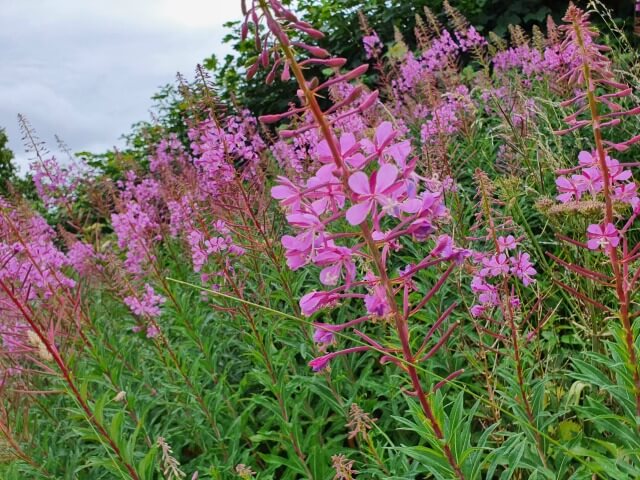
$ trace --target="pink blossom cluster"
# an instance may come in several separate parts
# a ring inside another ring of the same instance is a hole
[[[521,72],[529,79],[539,79],[546,75],[558,79],[568,71],[574,68],[578,65],[579,60],[576,56],[577,51],[575,47],[571,46],[564,47],[560,44],[550,44],[541,51],[534,47],[528,44],[522,44],[497,53],[492,57],[492,63],[497,73],[505,73],[512,70]]]
[[[124,298],[124,302],[131,310],[134,314],[143,317],[158,317],[161,313],[160,307],[166,300],[162,295],[157,294],[151,285],[145,283],[144,288],[144,292],[141,296],[133,295]]]
[[[125,178],[116,182],[116,184],[121,191],[119,197],[120,202],[135,202],[144,205],[148,208],[152,208],[158,204],[162,197],[162,184],[157,180],[150,177],[139,178],[135,172],[130,170],[125,173]]]
[[[155,259],[153,245],[160,237],[160,225],[150,214],[148,208],[135,201],[128,201],[121,207],[121,213],[114,213],[111,217],[112,225],[118,240],[118,247],[124,251],[126,255],[124,266],[129,273],[136,275],[143,275],[143,265]]]
[[[87,278],[91,276],[94,272],[102,270],[101,261],[104,261],[104,256],[96,252],[93,246],[83,241],[75,241],[67,251],[67,258],[69,263],[80,276],[80,277]]]
[[[440,136],[448,137],[457,133],[463,124],[463,119],[465,116],[473,113],[475,109],[474,104],[469,94],[468,88],[463,85],[459,85],[453,92],[445,94],[442,103],[428,112],[428,117],[421,127],[421,139],[423,143],[428,144],[436,142]]]
[[[316,129],[309,129],[289,140],[285,139],[278,139],[270,148],[271,152],[274,156],[281,168],[292,175],[300,178],[306,176],[308,171],[313,170],[313,162],[312,160],[315,156],[315,147],[319,141]]]
[[[61,289],[71,288],[75,286],[75,282],[67,270],[70,265],[69,259],[56,245],[55,233],[41,216],[33,214],[24,215],[12,205],[0,198],[0,279],[21,292],[25,301],[31,301],[37,299],[48,299]]]
[[[455,34],[461,51],[464,52],[482,48],[487,46],[488,43],[484,37],[476,30],[474,26],[470,26],[470,27],[462,31],[457,31]]]
[[[494,252],[475,252],[473,256],[474,261],[478,266],[471,283],[471,288],[477,299],[477,303],[469,311],[475,317],[479,317],[490,309],[497,307],[504,308],[502,296],[503,286],[512,278],[518,278],[526,288],[536,280],[532,279],[537,273],[530,259],[530,254],[518,250],[519,243],[512,235],[496,237],[496,248]],[[520,299],[512,293],[508,301],[512,309],[520,305]]]
[[[449,65],[454,65],[461,50],[459,46],[451,35],[447,30],[443,30],[439,36],[431,44],[428,49],[424,50],[418,57],[412,52],[407,52],[399,68],[400,70],[399,75],[393,81],[393,86],[400,94],[411,92],[421,85],[426,83],[433,74],[445,70]]]
[[[185,150],[184,146],[177,137],[176,133],[170,133],[168,137],[161,139],[159,143],[156,145],[154,154],[149,157],[149,170],[153,173],[175,166],[182,166],[189,160],[188,155]]]
[[[212,226],[211,230],[219,234],[218,236],[207,237],[205,233],[195,228],[188,229],[186,236],[191,253],[193,266],[195,272],[200,272],[209,259],[212,254],[222,254],[227,255],[231,254],[237,256],[246,253],[243,248],[235,244],[229,230],[226,226],[224,222],[219,220]]]
[[[193,162],[198,172],[202,190],[209,195],[214,195],[220,192],[224,185],[234,180],[236,176],[236,165],[242,165],[243,175],[247,176],[253,173],[261,153],[266,147],[261,137],[257,133],[257,121],[248,111],[244,110],[238,115],[226,117],[223,126],[213,119],[201,122],[191,128],[188,133],[194,158]]]
[[[581,151],[578,156],[579,165],[573,168],[558,171],[563,174],[556,178],[556,186],[559,193],[556,198],[563,203],[582,200],[587,194],[592,201],[601,198],[605,187],[605,177],[600,167],[596,152]],[[640,198],[637,191],[637,185],[633,178],[631,170],[617,160],[606,155],[605,160],[608,182],[608,191],[611,199],[621,203],[630,205],[632,209],[632,215],[624,229],[626,230],[640,213]],[[587,229],[587,247],[592,250],[601,249],[607,251],[611,248],[615,248],[620,244],[621,234],[612,222],[601,224],[590,224]]]
[[[319,281],[332,289],[307,293],[300,301],[301,312],[308,317],[321,309],[331,307],[348,299],[361,300],[367,314],[357,320],[340,325],[318,325],[314,338],[325,347],[333,341],[334,333],[372,318],[387,318],[393,309],[379,276],[368,265],[371,260],[357,234],[343,226],[342,219],[352,227],[367,223],[372,229],[372,237],[381,249],[382,261],[385,265],[391,254],[402,248],[401,238],[406,237],[422,242],[431,240],[435,242],[429,254],[417,265],[408,265],[394,281],[408,289],[413,289],[413,278],[420,270],[449,261],[459,262],[470,253],[455,247],[449,236],[435,236],[439,223],[448,219],[448,212],[444,204],[443,184],[421,177],[415,170],[415,159],[410,159],[411,147],[408,141],[399,139],[390,122],[382,122],[376,129],[373,137],[358,137],[353,133],[344,133],[336,140],[343,167],[335,165],[327,140],[323,140],[316,146],[320,165],[314,176],[298,184],[287,177],[279,177],[272,194],[287,212],[287,220],[297,235],[285,235],[282,239],[288,266],[295,270],[310,264],[320,268]],[[349,171],[347,183],[341,181],[341,167]],[[327,365],[321,361],[311,365],[317,370]]]
[[[54,156],[47,158],[39,158],[31,163],[29,167],[36,190],[39,197],[47,208],[56,207],[67,205],[73,200],[75,193],[77,187],[87,173],[76,163],[70,163],[66,165],[61,164]]]
[[[364,35],[362,39],[365,51],[365,55],[367,59],[377,58],[381,54],[383,45],[376,31],[372,31],[369,35]]]
[[[19,374],[23,369],[22,365],[37,348],[29,340],[34,331],[23,321],[24,309],[34,312],[48,312],[54,302],[59,309],[58,299],[64,296],[77,285],[72,275],[72,262],[57,246],[57,239],[54,231],[42,217],[12,204],[0,197],[0,337],[1,341],[0,354],[8,361],[2,366],[8,365],[0,371],[0,386],[10,377]]]
[[[594,200],[604,191],[604,177],[595,152],[581,151],[578,156],[579,165],[574,168],[559,171],[565,174],[556,177],[556,185],[559,193],[556,198],[563,203],[580,200],[587,196]],[[609,189],[614,200],[631,205],[635,209],[640,207],[640,198],[638,197],[637,186],[632,177],[632,172],[617,160],[607,155],[605,159],[608,171]]]

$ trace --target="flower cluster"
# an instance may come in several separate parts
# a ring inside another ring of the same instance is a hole
[[[167,300],[164,297],[156,293],[151,285],[145,283],[144,288],[144,294],[140,296],[129,296],[124,298],[124,302],[131,310],[136,315],[142,317],[158,317],[161,313],[159,306]]]
[[[488,253],[476,252],[473,256],[479,267],[472,279],[471,288],[477,299],[478,303],[471,307],[470,312],[474,317],[480,316],[493,307],[502,307],[502,301],[500,289],[504,282],[508,281],[510,277],[518,278],[525,287],[530,285],[536,280],[532,279],[537,273],[530,259],[530,254],[518,250],[518,242],[512,235],[497,237],[497,248],[495,252]],[[513,308],[520,306],[520,299],[512,294],[508,300]]]
[[[381,54],[383,46],[377,32],[373,31],[369,35],[365,35],[362,39],[365,51],[365,55],[367,59],[370,59],[378,57]]]
[[[461,85],[452,92],[446,95],[441,104],[431,110],[429,117],[421,127],[421,139],[423,143],[428,144],[436,142],[440,136],[448,137],[453,135],[458,132],[463,124],[464,117],[471,114],[475,108],[469,94],[468,87]]]
[[[202,190],[209,195],[217,195],[225,185],[236,178],[236,166],[242,165],[243,176],[253,174],[256,164],[260,158],[260,154],[266,147],[260,135],[256,134],[257,121],[248,111],[243,111],[238,115],[226,117],[224,124],[213,118],[199,123],[191,128],[188,133],[191,142],[190,146],[194,157],[193,163],[197,169]]]
[[[129,201],[123,205],[122,213],[113,213],[111,218],[113,227],[118,239],[118,247],[127,253],[124,265],[128,272],[135,275],[142,275],[144,270],[143,266],[155,258],[154,253],[153,242],[160,239],[159,231],[160,226],[156,220],[152,218],[147,208],[135,201]]]
[[[42,217],[31,213],[25,214],[19,211],[12,205],[0,198],[0,278],[24,293],[24,300],[29,301],[36,299],[47,299],[53,296],[58,290],[74,287],[76,282],[65,271],[70,265],[69,259],[56,245],[55,233]]]
[[[353,235],[330,229],[343,218],[352,226],[367,224],[373,226],[372,237],[381,249],[382,259],[385,264],[389,253],[401,248],[400,238],[408,236],[422,242],[434,237],[438,223],[447,218],[442,185],[419,176],[415,171],[415,162],[409,160],[411,145],[405,140],[400,140],[389,122],[382,122],[376,129],[373,138],[358,138],[352,133],[345,133],[336,141],[344,167],[350,171],[345,184],[340,178],[340,168],[333,163],[327,140],[323,140],[317,148],[321,166],[314,175],[302,184],[297,184],[285,177],[280,177],[271,193],[287,211],[287,220],[298,232],[296,236],[285,235],[282,239],[289,267],[295,270],[309,264],[320,267],[320,283],[334,288],[327,291],[312,291],[303,296],[299,304],[303,314],[309,316],[323,308],[334,306],[345,299],[360,299],[364,304],[366,316],[341,325],[317,324],[314,339],[325,347],[334,342],[334,334],[371,318],[387,318],[394,310],[379,277],[366,266],[361,274],[357,266],[371,260],[362,243],[354,242],[345,243],[342,239],[350,239]],[[418,265],[408,266],[396,280],[408,288],[414,275],[422,269],[447,260],[459,260],[467,254],[452,245],[449,237],[444,236],[437,239],[431,254]],[[335,353],[316,359],[312,364],[315,371],[326,367]]]
[[[183,144],[180,141],[175,133],[170,133],[168,137],[161,139],[155,148],[155,153],[149,157],[149,168],[151,172],[159,172],[164,169],[170,168],[173,166],[183,166],[189,159]]]
[[[69,205],[73,200],[77,188],[84,177],[84,174],[79,166],[73,162],[63,166],[53,155],[52,157],[39,159],[30,164],[30,172],[38,195],[46,207],[58,207]]]
[[[563,203],[582,200],[584,195],[588,195],[594,200],[603,192],[605,184],[604,176],[598,161],[596,152],[581,151],[578,156],[579,165],[573,169],[559,171],[566,174],[558,176],[556,184],[559,193],[556,198]],[[637,194],[637,186],[632,177],[632,172],[617,160],[607,155],[605,159],[607,170],[608,187],[614,200],[631,205],[635,209],[640,207],[640,199]]]

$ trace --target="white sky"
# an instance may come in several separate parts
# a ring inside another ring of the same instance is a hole
[[[86,150],[99,152],[114,146],[122,146],[121,135],[128,132],[133,122],[150,119],[151,96],[163,85],[173,82],[178,71],[191,78],[196,64],[213,53],[221,58],[230,51],[221,42],[226,30],[221,26],[227,21],[241,19],[240,0],[0,0],[0,127],[5,127],[18,164],[24,169],[27,160],[16,121],[17,113],[25,114],[51,151],[56,151],[55,133],[74,151]]]

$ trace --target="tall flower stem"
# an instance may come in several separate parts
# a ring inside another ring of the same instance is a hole
[[[436,417],[429,399],[425,393],[416,368],[415,360],[410,343],[410,337],[407,318],[399,311],[391,282],[387,274],[386,268],[369,226],[367,222],[363,222],[360,226],[362,236],[368,248],[386,295],[387,302],[391,309],[391,315],[401,344],[404,360],[404,367],[409,375],[414,390],[423,411],[436,437],[440,442],[445,455],[457,478],[461,480],[465,478],[446,440],[442,427]],[[328,145],[334,162],[340,171],[341,180],[346,192],[350,191],[348,183],[349,171],[342,157],[330,124],[319,106],[315,93],[310,89],[301,67],[297,61],[290,45],[282,40],[286,35],[272,15],[265,0],[260,0],[260,4],[264,13],[269,20],[269,24],[277,38],[299,86],[316,123]]]
[[[521,399],[522,405],[524,409],[529,423],[534,433],[537,451],[544,466],[547,467],[547,463],[542,438],[537,428],[533,411],[527,390],[524,375],[524,370],[521,352],[520,333],[518,326],[515,319],[515,313],[509,300],[510,296],[509,284],[506,277],[501,285],[501,294],[502,300],[500,310],[501,308],[503,319],[507,321],[508,326],[511,331],[511,344],[513,351],[513,357],[516,367],[516,377]],[[487,224],[487,228],[495,251],[499,251],[499,247],[498,236],[490,202],[490,195],[486,181],[479,181],[480,202]]]
[[[636,408],[636,416],[640,419],[640,368],[634,340],[633,326],[630,314],[631,291],[625,275],[626,270],[616,248],[609,246],[607,252],[615,281],[615,289],[619,307],[618,313],[625,335],[624,342],[629,357],[628,366],[633,378],[633,386]],[[607,156],[602,136],[601,126],[602,120],[600,116],[596,95],[593,87],[592,71],[588,62],[584,62],[583,67],[584,85],[591,118],[591,125],[594,138],[599,168],[602,174],[603,184],[603,193],[605,205],[605,225],[612,224],[614,220],[613,200],[611,195],[610,182],[611,175],[606,160]],[[586,49],[583,34],[579,24],[574,24],[578,45],[586,56]],[[640,422],[637,426],[640,430]]]
[[[25,321],[26,321],[50,354],[59,369],[73,396],[83,411],[88,421],[96,430],[103,439],[109,446],[119,460],[126,469],[133,480],[139,480],[139,477],[133,465],[126,461],[116,443],[105,427],[95,416],[87,402],[80,392],[67,365],[60,355],[57,348],[51,342],[46,334],[44,333],[20,300],[16,297],[13,291],[0,279],[0,286],[11,301],[18,309]]]

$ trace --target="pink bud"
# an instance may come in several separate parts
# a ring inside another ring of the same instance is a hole
[[[286,61],[284,66],[283,69],[281,76],[281,81],[285,82],[290,80],[290,70],[288,61]]]
[[[317,47],[301,42],[292,42],[292,45],[306,50],[312,55],[319,58],[325,58],[330,56],[329,52],[323,48]]]
[[[257,61],[248,69],[246,76],[247,80],[250,80],[254,77],[258,70],[259,69],[259,65]]]
[[[365,98],[359,107],[360,111],[363,111],[369,108],[377,101],[379,94],[380,93],[376,90],[377,91],[373,91],[370,95]]]
[[[368,64],[363,64],[344,75],[344,77],[345,81],[349,81],[358,77],[363,74],[368,70],[369,66]]]

